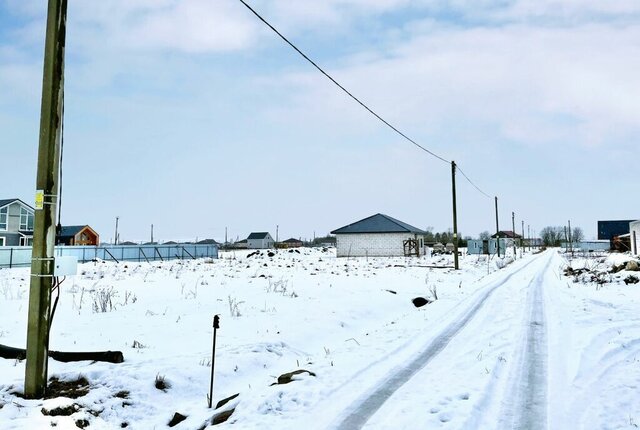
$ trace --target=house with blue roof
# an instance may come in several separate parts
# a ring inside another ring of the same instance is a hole
[[[424,238],[427,232],[384,214],[379,213],[332,231],[331,234],[336,235],[337,257],[382,256],[393,256],[420,255],[424,254],[425,248]]]

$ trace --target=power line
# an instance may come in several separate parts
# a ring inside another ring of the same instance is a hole
[[[489,198],[493,199],[494,197],[489,195],[481,189],[472,181],[470,179],[458,165],[456,165],[457,168],[467,181],[474,187],[482,194]]]
[[[436,158],[448,164],[451,162],[449,161],[430,150],[419,144],[383,118],[361,101],[325,71],[291,42],[272,25],[267,21],[249,5],[243,0],[238,0],[259,19],[273,31],[299,54],[325,76],[350,97],[364,108],[370,113],[387,126],[412,144]]]
[[[266,25],[300,55],[311,64],[327,78],[351,98],[388,127],[394,131],[412,144],[436,158],[448,164],[452,162],[419,144],[402,132],[379,115],[360,100],[324,70],[289,40],[247,3],[243,0],[238,0],[261,21]],[[493,198],[476,185],[464,172],[456,163],[456,167],[464,177],[475,189],[488,198]]]

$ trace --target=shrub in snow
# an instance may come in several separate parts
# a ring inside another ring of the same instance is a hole
[[[154,386],[158,389],[164,391],[166,391],[171,386],[170,384],[163,375],[157,374],[155,378],[155,382]]]
[[[19,285],[12,284],[7,281],[3,280],[0,286],[0,291],[3,295],[6,300],[20,300],[24,297],[26,290],[21,290]]]
[[[114,291],[113,287],[105,287],[93,292],[92,308],[95,313],[102,313],[109,312],[115,310],[114,300],[118,293]]]
[[[146,345],[145,345],[140,342],[136,340],[134,340],[132,346],[132,348],[137,349],[141,349],[146,348]]]
[[[639,282],[640,281],[638,277],[633,275],[628,275],[624,280],[624,281],[626,285],[631,284],[635,284]]]
[[[241,315],[239,308],[240,303],[241,304],[245,302],[243,301],[239,301],[235,298],[230,297],[232,296],[228,296],[229,307],[230,311],[230,315],[233,317],[240,317]]]

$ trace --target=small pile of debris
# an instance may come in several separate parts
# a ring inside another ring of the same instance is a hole
[[[568,277],[573,275],[573,283],[581,283],[585,284],[589,283],[593,283],[601,285],[612,282],[612,278],[611,274],[605,271],[585,268],[573,269],[570,265],[564,269],[564,275]]]
[[[613,265],[611,271],[611,273],[617,273],[623,270],[630,271],[640,271],[640,262],[634,260],[630,260],[628,261],[623,263],[619,265]]]
[[[614,278],[620,279],[625,273],[621,273],[617,276],[613,276],[623,271],[632,272],[636,272],[640,271],[640,261],[634,260],[629,260],[617,265],[615,264],[608,269],[599,265],[596,267],[586,267],[575,269],[568,265],[564,270],[564,275],[568,277],[573,277],[573,283],[594,283],[600,285],[607,283],[613,282]],[[622,281],[627,285],[640,282],[639,277],[629,273]]]

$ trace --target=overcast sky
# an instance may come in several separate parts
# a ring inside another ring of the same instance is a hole
[[[451,229],[451,168],[402,139],[345,96],[235,0],[70,0],[68,11],[63,199],[62,224],[89,224],[99,232],[102,241],[112,240],[115,216],[119,216],[121,240],[147,240],[153,222],[157,240],[223,238],[227,226],[230,238],[244,238],[252,231],[279,231],[279,238],[317,236],[380,211],[420,228]],[[588,0],[422,0],[254,0],[249,3],[363,101],[419,143],[449,160],[453,159],[482,190],[499,198],[501,230],[511,228],[511,211],[515,211],[518,232],[522,219],[536,231],[547,225],[561,225],[570,219],[593,239],[598,219],[640,219],[638,139],[640,132],[640,2]],[[46,7],[46,0],[0,0],[0,198],[20,198],[33,205],[35,185]],[[464,236],[495,229],[493,201],[458,177],[459,229]]]

